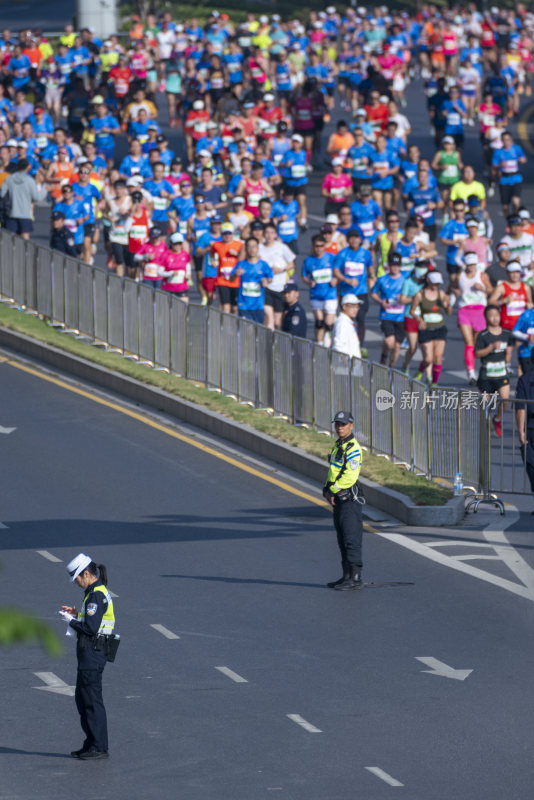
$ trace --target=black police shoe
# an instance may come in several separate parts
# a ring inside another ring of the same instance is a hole
[[[337,591],[357,590],[363,588],[363,583],[361,577],[361,570],[358,568],[351,568],[348,578],[345,579],[340,583],[334,587]]]
[[[90,748],[90,749],[83,752],[78,756],[81,760],[89,760],[106,759],[110,757],[108,751],[100,751],[94,748]]]
[[[335,588],[346,580],[350,578],[350,567],[343,566],[343,576],[336,581],[327,583],[327,588]]]
[[[87,752],[87,748],[80,748],[79,750],[71,751],[70,755],[74,758],[80,758],[83,753]]]

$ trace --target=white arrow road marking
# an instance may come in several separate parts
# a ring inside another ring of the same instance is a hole
[[[322,732],[322,731],[307,721],[301,716],[297,714],[287,714],[286,716],[307,731],[311,733],[318,733]]]
[[[374,767],[368,766],[364,768],[388,784],[393,787],[399,787],[404,785],[379,767]]]
[[[34,675],[46,684],[45,686],[32,687],[36,689],[64,695],[74,696],[75,692],[75,686],[70,686],[52,672],[35,672]]]
[[[150,624],[150,627],[159,632],[168,639],[179,639],[179,636],[160,624]]]
[[[0,530],[8,529],[8,526],[2,523],[0,523]]]
[[[487,582],[534,602],[534,571],[505,537],[504,530],[517,522],[519,515],[515,507],[508,505],[505,519],[501,517],[487,526],[483,534],[488,542],[473,542],[465,540],[448,540],[424,543],[413,540],[408,536],[402,534],[382,532],[374,533],[379,536],[409,549],[427,558],[450,568]],[[456,547],[492,549],[500,560],[512,571],[521,583],[517,583],[466,563],[467,560],[477,560],[480,556],[454,556],[439,552],[439,547]]]
[[[215,669],[219,671],[235,682],[238,683],[248,683],[247,679],[244,678],[232,670],[227,667],[223,666],[216,666]]]
[[[55,563],[60,563],[62,560],[58,558],[46,550],[37,550],[36,552],[48,560]]]
[[[422,663],[431,668],[432,669],[422,671],[433,675],[464,681],[473,671],[472,669],[462,670],[455,669],[444,663],[432,657],[414,657]]]
[[[0,426],[0,434],[9,434],[15,431],[16,429],[16,427],[4,427]]]

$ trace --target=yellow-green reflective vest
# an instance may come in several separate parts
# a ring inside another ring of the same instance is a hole
[[[86,602],[91,593],[92,592],[99,591],[103,593],[107,600],[107,609],[104,614],[98,632],[99,635],[108,635],[112,633],[115,625],[115,620],[112,597],[107,589],[104,585],[98,585],[91,587],[91,592],[88,593],[84,599],[81,610],[79,613],[78,618],[81,622],[85,620],[86,612]]]

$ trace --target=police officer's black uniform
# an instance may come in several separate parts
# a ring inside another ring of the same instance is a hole
[[[306,338],[307,330],[307,324],[306,313],[301,304],[297,301],[295,304],[288,306],[283,318],[282,327],[282,331],[302,338]]]
[[[78,253],[72,233],[64,226],[61,229],[52,229],[50,240],[50,248],[58,251],[72,257],[77,257]]]
[[[329,501],[334,500],[333,511],[333,519],[342,562],[343,578],[327,585],[338,590],[358,589],[363,586],[361,578],[362,562],[362,535],[363,531],[362,514],[362,500],[357,483],[362,463],[361,449],[352,432],[347,438],[337,440],[329,457],[330,466],[323,494]],[[355,422],[352,415],[343,411],[336,414],[334,421],[344,424]]]
[[[534,356],[531,356],[532,362],[531,369],[522,376],[518,381],[516,391],[516,410],[525,410],[526,421],[526,442],[522,448],[522,454],[531,487],[531,490],[534,494]],[[530,400],[530,403],[525,403],[517,402],[523,400]]]

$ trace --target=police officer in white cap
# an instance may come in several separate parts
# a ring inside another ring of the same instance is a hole
[[[80,553],[66,567],[72,580],[85,592],[80,612],[73,606],[62,606],[61,615],[69,621],[69,625],[77,634],[77,674],[75,699],[85,737],[82,749],[70,752],[73,757],[84,760],[92,760],[108,758],[107,718],[102,696],[102,674],[107,658],[106,638],[112,634],[115,624],[115,619],[112,599],[107,587],[107,570],[103,564],[97,564],[86,554]]]

